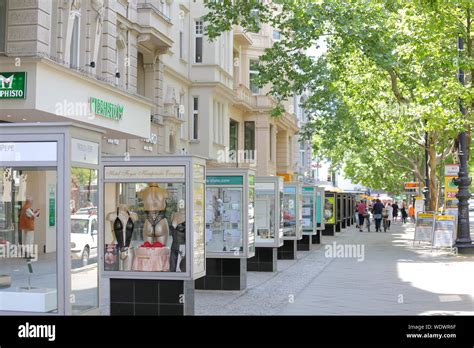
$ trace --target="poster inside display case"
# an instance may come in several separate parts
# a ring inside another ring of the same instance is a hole
[[[210,169],[206,178],[206,188],[205,203],[206,207],[205,236],[206,251],[207,257],[223,257],[228,258],[251,257],[255,252],[255,200],[254,179],[254,175],[248,175],[248,170],[243,171],[244,173],[240,175],[235,175],[235,169],[232,175],[222,175],[223,170],[216,170],[217,174]]]
[[[283,210],[283,214],[284,238],[295,239],[301,238],[302,203],[301,190],[300,186],[294,185],[285,185],[284,190],[282,210]]]
[[[275,238],[277,238],[276,232],[279,228],[279,225],[276,225],[277,218],[276,218],[275,214],[279,214],[279,207],[276,206],[276,184],[271,182],[260,182],[255,184],[255,214],[256,236],[256,242],[259,244],[274,244]]]
[[[104,182],[104,271],[179,273],[190,273],[189,267],[193,267],[192,274],[203,273],[205,269],[204,228],[204,211],[203,207],[205,167],[199,164],[190,165],[120,166],[104,166]]]
[[[316,204],[315,197],[315,192],[313,187],[303,187],[302,204],[302,228],[305,233],[312,232],[315,230],[315,202]]]

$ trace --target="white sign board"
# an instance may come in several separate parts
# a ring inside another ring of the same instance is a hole
[[[17,142],[15,143],[0,143],[0,162],[55,162],[57,159],[57,142]]]
[[[459,168],[459,164],[447,164],[449,165],[445,165],[445,176],[458,176]]]
[[[72,138],[71,141],[71,161],[75,162],[98,165],[99,161],[99,144],[83,140]]]
[[[414,241],[426,241],[431,242],[433,238],[434,218],[434,213],[422,213],[417,213],[416,225],[415,230]]]
[[[185,166],[164,166],[156,167],[152,166],[146,167],[130,167],[125,166],[121,167],[105,167],[105,171],[104,176],[107,181],[112,179],[116,180],[123,179],[153,179],[157,180],[176,179],[185,179]]]
[[[436,217],[434,230],[433,235],[433,247],[447,247],[451,248],[454,245],[456,229],[456,217],[452,215],[437,215]]]

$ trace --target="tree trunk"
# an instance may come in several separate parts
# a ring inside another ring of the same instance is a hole
[[[429,190],[429,211],[436,211],[436,205],[438,194],[437,186],[436,181],[436,154],[435,143],[433,137],[430,137],[428,150],[429,155],[428,160],[428,168]]]

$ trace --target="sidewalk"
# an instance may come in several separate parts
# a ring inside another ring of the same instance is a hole
[[[248,288],[242,292],[196,291],[196,315],[203,315],[370,315],[469,314],[474,315],[474,257],[452,256],[446,251],[433,251],[425,244],[412,243],[414,228],[412,224],[402,225],[398,223],[388,233],[360,233],[353,226],[332,237],[323,236],[323,245],[310,252],[298,252],[298,260],[279,260],[277,273],[264,273],[248,272]],[[334,241],[336,245],[363,246],[364,258],[330,258],[325,255],[327,246],[333,246]]]

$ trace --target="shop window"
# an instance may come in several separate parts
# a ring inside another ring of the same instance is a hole
[[[71,216],[70,221],[71,229],[70,233],[71,259],[71,302],[73,314],[79,314],[98,307],[98,207],[98,171],[90,169],[73,167],[71,170],[70,195],[70,210]]]
[[[0,311],[51,313],[56,313],[58,309],[58,289],[56,241],[57,233],[57,173],[56,168],[37,169],[33,167],[18,168],[0,167],[0,254]],[[26,151],[20,155],[28,155]],[[29,146],[25,143],[24,147]]]
[[[196,21],[195,22],[195,63],[202,63],[203,61],[203,41],[204,29],[204,25],[202,20],[198,20]]]
[[[4,53],[5,51],[6,31],[6,0],[0,0],[0,53]]]
[[[249,69],[249,79],[250,89],[253,94],[256,95],[260,94],[260,89],[255,80],[258,78],[259,72],[258,68],[259,64],[260,63],[256,60],[250,60]]]
[[[129,182],[125,183],[105,183],[105,247],[104,270],[109,271],[152,272],[186,272],[185,250],[186,242],[186,185],[182,183],[160,183]]]

